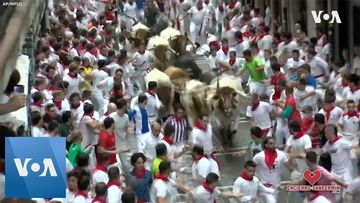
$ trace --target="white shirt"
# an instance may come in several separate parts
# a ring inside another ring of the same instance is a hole
[[[255,125],[261,128],[262,129],[266,129],[271,128],[272,125],[270,115],[273,109],[273,106],[265,102],[260,101],[260,103],[258,107],[253,111],[251,110],[251,106],[248,106],[247,109],[246,116],[254,119]]]
[[[69,53],[71,57],[71,58],[78,57],[79,57],[78,51],[74,48],[71,48]]]
[[[217,52],[216,57],[219,62],[225,62],[229,60],[230,56],[230,52],[229,50],[227,54],[223,53],[225,52],[221,49],[218,51]]]
[[[300,112],[305,106],[310,106],[315,110],[317,107],[317,99],[316,94],[313,95],[306,98],[302,100],[300,98],[305,95],[312,92],[316,92],[315,91],[314,87],[310,85],[306,85],[304,90],[302,91],[296,88],[295,88],[294,92],[294,96],[296,101],[297,108]]]
[[[195,203],[213,203],[215,199],[219,197],[221,193],[221,191],[219,189],[215,188],[213,193],[211,193],[205,189],[201,184],[200,186],[196,187],[193,192],[193,196],[195,197]]]
[[[32,137],[43,137],[45,133],[45,130],[44,129],[37,126],[33,126],[32,125],[31,130]]]
[[[108,75],[105,71],[97,69],[95,69],[94,71],[93,69],[92,75],[92,79],[93,91],[99,92],[103,91],[99,89],[98,90],[97,85],[106,78],[108,77]]]
[[[262,50],[271,49],[273,41],[273,39],[272,35],[268,34],[269,35],[266,35],[261,39],[258,41],[258,46],[260,50]]]
[[[240,200],[241,203],[251,203],[251,199],[256,197],[258,196],[258,192],[269,193],[274,193],[275,190],[271,188],[266,187],[261,183],[257,177],[253,176],[253,179],[250,181],[246,180],[241,177],[238,177],[234,183],[233,188],[233,193],[241,193],[246,194]]]
[[[317,56],[314,56],[314,57],[309,64],[311,68],[311,73],[314,77],[319,76],[323,74],[324,76],[328,76],[329,74],[328,65],[326,61],[321,58]]]
[[[332,165],[331,172],[339,176],[344,173],[350,171],[352,171],[352,167],[350,155],[351,148],[352,144],[346,140],[342,138],[341,138],[333,144],[329,144],[328,140],[322,149],[330,154],[331,158]]]
[[[88,124],[94,120],[88,116],[83,116],[80,121],[79,125],[79,129],[80,129],[83,135],[83,139],[81,143],[82,147],[84,147],[84,148],[91,144],[94,145],[98,144],[98,136]]]
[[[319,196],[315,199],[311,201],[307,199],[304,200],[304,203],[330,203],[332,202],[325,197],[321,195]]]
[[[133,18],[136,18],[136,4],[134,1],[132,5],[131,5],[128,3],[127,2],[124,6],[124,13],[129,16]]]
[[[304,134],[301,138],[296,139],[295,140],[293,135],[291,135],[288,139],[286,145],[289,146],[290,146],[290,152],[295,154],[304,153],[305,153],[305,150],[312,148],[312,144],[310,136],[308,134]],[[297,158],[295,158],[296,167],[299,172],[302,172],[308,168],[305,159]]]
[[[197,128],[193,128],[192,132],[191,133],[192,137],[191,142],[193,145],[198,145],[203,147],[204,149],[205,154],[211,154],[214,147],[213,145],[212,138],[212,126],[209,124],[208,123],[206,132]]]
[[[75,197],[72,203],[91,203],[92,201],[92,200],[88,195],[88,198],[83,197],[85,196],[78,195],[76,196]]]
[[[111,185],[113,186],[108,187],[107,192],[107,202],[112,203],[121,203],[122,201],[121,202],[122,193],[121,189],[117,186],[115,185]]]
[[[153,134],[152,133],[149,133],[145,134],[143,139],[142,140],[140,147],[138,150],[140,152],[144,153],[144,154],[147,158],[149,161],[146,162],[153,163],[151,162],[156,156],[156,152],[155,148],[156,146],[160,141],[162,138],[160,133],[158,136],[158,137],[153,136]]]
[[[198,10],[199,9],[195,6],[194,6],[190,8],[189,12],[191,16],[191,23],[193,23],[200,26],[204,21],[206,13],[206,9],[202,8],[204,9]]]
[[[357,90],[353,92],[351,91],[349,86],[344,89],[343,90],[343,98],[347,100],[351,100],[350,99],[354,101],[356,106],[359,104],[360,96],[360,89]]]
[[[176,150],[175,146],[171,145],[164,140],[160,140],[159,143],[161,143],[165,144],[165,145],[167,149],[167,155],[172,161],[174,158],[174,156],[176,152]],[[162,134],[161,137],[164,137]]]
[[[289,58],[287,61],[286,65],[287,69],[287,74],[286,74],[288,78],[290,78],[296,74],[289,71],[291,70],[288,69],[293,68],[291,69],[296,68],[297,71],[299,67],[305,63],[303,59],[298,59],[300,60],[296,61],[292,58]]]
[[[66,97],[69,98],[71,94],[77,92],[77,93],[81,93],[80,90],[80,84],[85,80],[78,74],[79,75],[75,78],[70,77],[68,74],[63,77],[63,80],[68,82],[69,84],[67,91],[67,93]]]
[[[75,193],[71,191],[67,188],[66,191],[66,202],[73,202],[73,201],[75,197],[76,193]]]
[[[201,177],[202,178],[206,178],[207,175],[211,172],[210,169],[211,165],[209,159],[205,157],[203,157],[198,161],[194,161],[192,165],[192,174],[193,178]]]
[[[154,96],[146,92],[145,94],[147,97],[147,103],[145,107],[148,114],[149,122],[155,122],[158,116],[158,112],[162,104],[158,97],[158,96],[156,93]]]
[[[130,123],[128,115],[125,113],[121,116],[117,113],[119,112],[113,112],[108,116],[114,119],[115,127],[116,143],[116,147],[125,147],[126,145],[127,144],[122,141],[125,140],[126,140],[126,131]]]
[[[281,177],[281,166],[288,161],[286,154],[282,151],[276,149],[277,155],[277,156],[274,163],[274,169],[269,169],[265,161],[265,155],[264,151],[260,152],[254,156],[253,161],[257,164],[256,171],[256,175],[263,184],[267,184],[266,183],[274,185],[276,187],[280,185]]]
[[[177,194],[178,194],[176,187],[176,183],[171,179],[169,177],[169,181],[167,182],[164,181],[159,179],[155,179],[151,188],[150,193],[151,202],[157,202],[157,199],[160,197],[165,198],[165,202],[168,203],[175,203],[177,198]]]
[[[103,182],[106,184],[108,183],[109,179],[108,174],[105,172],[101,170],[95,170],[92,175],[93,184],[96,185],[96,183]]]
[[[110,76],[114,76],[116,71],[116,70],[121,69],[121,66],[115,62],[112,62],[106,66],[109,70],[110,68]]]
[[[144,54],[140,54],[139,52],[135,52],[133,56],[133,58],[136,60],[133,62],[133,66],[137,66],[138,70],[140,71],[144,71],[149,68],[151,64],[150,64],[153,59],[153,55],[151,51],[145,50]]]
[[[347,138],[349,136],[357,136],[360,130],[360,113],[357,113],[357,116],[355,116],[349,117],[348,113],[346,112],[340,117],[339,122],[339,124],[343,126],[343,132],[344,138]]]
[[[327,121],[326,116],[326,112],[322,109],[318,112],[324,115],[326,120],[326,124],[332,124],[337,125],[338,122],[340,118],[343,114],[344,113],[342,109],[336,106],[330,113],[330,117]]]
[[[88,51],[86,52],[85,53],[82,57],[83,58],[88,58],[90,63],[90,64],[94,64],[98,61],[97,60],[96,56],[95,56],[89,52]]]
[[[287,44],[284,43],[286,42],[281,42],[278,46],[278,51],[281,51],[279,52],[284,53],[286,51],[288,53],[292,53],[293,50],[297,50],[299,49],[299,45],[295,42],[297,41],[292,40],[294,41],[292,41]]]

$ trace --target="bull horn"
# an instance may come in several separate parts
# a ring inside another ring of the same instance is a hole
[[[175,49],[174,51],[171,47],[167,47],[167,50],[172,52],[172,53],[176,54]]]

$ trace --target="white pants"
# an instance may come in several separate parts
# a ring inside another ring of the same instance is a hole
[[[148,133],[141,134],[137,134],[136,137],[136,142],[137,150],[138,152],[140,148],[141,150],[145,144],[145,143],[144,139],[148,136],[147,134],[152,132],[148,132]]]
[[[141,21],[144,19],[144,10],[142,9],[137,9],[136,11],[136,15],[138,20]]]
[[[196,42],[201,40],[202,36],[204,36],[204,32],[205,28],[203,24],[199,25],[194,24],[196,23],[190,22],[190,40],[195,43]]]
[[[250,93],[256,93],[259,95],[257,96],[262,96],[266,95],[267,90],[266,85],[259,82],[254,81],[250,81],[249,84],[249,89]]]
[[[125,19],[126,23],[127,30],[131,31],[132,28],[134,23],[136,22],[132,19],[127,17],[125,17],[124,21]]]
[[[276,133],[275,131],[276,145],[278,147],[283,147],[284,145],[284,138],[286,144],[286,140],[290,137],[290,133],[288,128],[288,124],[287,120],[281,118],[277,118]]]
[[[182,15],[178,15],[176,18],[176,29],[178,29],[181,33],[185,33],[185,29],[184,18]]]

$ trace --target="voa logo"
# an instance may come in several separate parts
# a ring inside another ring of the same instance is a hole
[[[42,177],[47,176],[48,172],[50,176],[55,177],[57,176],[57,173],[54,166],[52,159],[48,158],[44,158],[42,164],[43,168],[42,173],[38,176]],[[20,158],[16,158],[14,159],[15,165],[19,174],[19,176],[24,177],[28,176],[28,168],[29,162],[33,159],[31,158],[26,158],[26,159],[22,161]],[[37,173],[39,172],[41,168],[41,164],[37,163],[38,162],[33,162],[30,166],[30,168],[33,173]]]
[[[337,11],[336,10],[332,11],[331,10],[331,15],[324,13],[324,10],[319,10],[321,11],[311,11],[313,18],[316,24],[318,24],[322,22],[322,20],[329,21],[329,24],[330,23],[342,23],[339,15]],[[330,22],[329,20],[331,18]]]
[[[5,139],[5,158],[6,156],[5,165],[5,198],[64,198],[66,195],[66,142],[64,138],[50,138],[14,137],[10,137]]]

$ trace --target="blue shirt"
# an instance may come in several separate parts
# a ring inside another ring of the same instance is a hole
[[[139,200],[143,200],[147,202],[150,202],[150,189],[153,181],[151,172],[147,170],[146,171],[145,175],[141,179],[137,177],[133,171],[127,176],[126,181],[128,186],[134,191],[136,195]]]
[[[136,5],[138,10],[143,9],[144,0],[136,0]]]
[[[315,90],[317,87],[317,82],[314,76],[310,75],[306,78],[306,84],[309,85],[313,86]]]
[[[143,107],[139,107],[140,110],[142,126],[141,131],[142,135],[144,133],[146,133],[150,131],[148,123],[148,115],[145,108]],[[135,117],[137,112],[136,111],[134,108],[133,110],[131,110],[128,114],[129,120],[133,120],[136,123]]]

